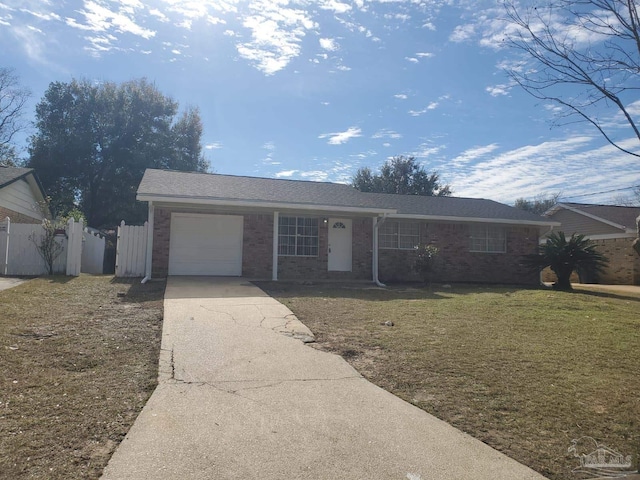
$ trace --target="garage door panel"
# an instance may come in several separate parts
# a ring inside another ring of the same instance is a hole
[[[226,215],[181,214],[173,214],[171,221],[169,275],[205,275],[240,276],[242,271],[243,216]]]

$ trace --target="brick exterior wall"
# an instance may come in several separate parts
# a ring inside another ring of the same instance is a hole
[[[279,257],[278,268],[278,278],[284,280],[372,280],[372,222],[371,218],[352,218],[352,272],[328,272],[328,231],[329,225],[325,225],[321,220],[319,224],[319,255],[315,257],[306,257],[284,256]]]
[[[13,223],[30,224],[40,224],[42,219],[35,218],[0,206],[0,221],[4,221],[8,216]]]
[[[250,278],[261,279],[272,279],[273,249],[273,214],[248,214],[244,216],[244,222],[242,264],[242,275]]]
[[[522,264],[522,256],[536,252],[538,233],[536,228],[507,226],[507,254],[493,254],[469,252],[469,225],[448,223],[421,223],[421,242],[434,244],[440,249],[438,269],[433,281],[442,282],[471,282],[525,284],[538,284],[538,276],[529,272]],[[368,217],[352,217],[352,272],[328,272],[328,227],[319,216],[319,253],[317,257],[279,256],[278,261],[278,278],[282,280],[372,280],[372,219]],[[271,213],[260,214],[250,213],[228,213],[234,215],[244,215],[244,228],[242,276],[255,279],[272,279],[273,217]],[[192,209],[167,208],[155,206],[152,277],[164,277],[168,275],[171,212],[196,212]],[[406,250],[380,249],[380,280],[385,281],[418,281],[419,277],[411,270],[416,251]],[[197,210],[197,213],[225,214],[219,210]]]
[[[433,278],[434,282],[471,282],[538,285],[539,281],[538,275],[527,269],[523,262],[523,256],[536,252],[538,241],[538,229],[533,227],[506,226],[507,253],[488,253],[470,252],[470,224],[428,223],[422,222],[420,228],[421,243],[435,245],[439,250],[435,265]],[[419,276],[412,270],[416,255],[415,250],[381,249],[379,264],[380,279],[384,282],[403,281],[420,281]]]
[[[171,210],[166,208],[161,208],[155,207],[154,212],[153,245],[152,252],[152,278],[166,277],[168,273],[169,253],[170,238]]]
[[[592,240],[599,252],[605,255],[610,260],[605,269],[597,278],[596,282],[602,284],[625,285],[640,285],[640,258],[632,248],[633,238],[619,238],[613,239]],[[542,271],[542,280],[546,282],[556,282],[556,275],[548,268]],[[576,283],[581,280],[575,272],[571,277],[571,281]],[[593,281],[593,279],[583,279],[583,281]]]
[[[605,270],[598,278],[598,283],[607,284],[636,285],[640,284],[640,256],[633,250],[632,245],[634,238],[620,238],[616,239],[594,240],[598,250],[610,260]]]

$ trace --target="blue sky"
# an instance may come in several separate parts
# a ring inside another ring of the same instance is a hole
[[[22,83],[34,92],[28,112],[30,118],[50,82],[84,78],[96,81],[123,81],[144,76],[155,83],[158,89],[184,106],[198,106],[203,120],[205,153],[216,173],[311,180],[348,182],[359,167],[377,168],[393,155],[412,155],[451,185],[455,196],[480,197],[511,203],[517,198],[560,192],[567,201],[608,202],[631,192],[623,189],[640,184],[640,160],[609,147],[593,128],[583,123],[551,129],[554,106],[541,103],[514,86],[504,72],[504,66],[525,65],[518,52],[505,47],[504,10],[495,1],[345,0],[294,1],[130,0],[0,0],[0,65],[14,68]],[[633,150],[639,147],[622,129],[619,138]],[[575,196],[605,191],[609,193],[584,197]]]

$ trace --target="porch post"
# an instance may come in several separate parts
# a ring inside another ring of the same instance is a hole
[[[273,237],[272,260],[272,280],[277,282],[278,278],[278,242],[279,212],[274,210],[273,223]]]
[[[148,201],[148,210],[147,233],[147,243],[145,265],[145,277],[144,281],[151,279],[152,271],[152,254],[153,244],[154,222],[154,213],[155,209],[152,201]]]

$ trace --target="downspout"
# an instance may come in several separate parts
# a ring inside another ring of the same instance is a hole
[[[154,206],[152,201],[149,201],[148,206],[147,236],[147,243],[145,263],[145,276],[140,283],[144,284],[151,279],[152,271],[152,255],[153,243],[154,221]]]
[[[379,281],[379,246],[378,233],[380,225],[386,220],[388,214],[383,214],[383,217],[373,217],[373,263],[372,267],[373,273],[373,280],[375,284],[381,287],[385,287],[386,285]]]
[[[275,210],[273,218],[273,232],[272,255],[272,281],[278,281],[278,242],[279,220],[279,212]]]

